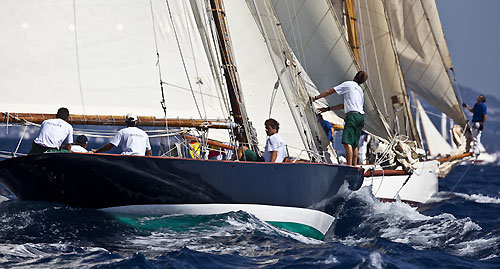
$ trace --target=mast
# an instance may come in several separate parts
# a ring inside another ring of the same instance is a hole
[[[245,110],[238,77],[236,66],[234,62],[232,49],[231,47],[229,34],[225,18],[225,12],[223,8],[222,0],[210,0],[210,5],[216,28],[218,37],[220,53],[224,71],[224,75],[231,105],[231,112],[235,122],[236,123],[243,127],[235,132],[237,140],[241,143],[247,144],[252,141],[249,137],[250,132],[248,122],[248,118]],[[250,148],[257,150],[257,145],[249,145]]]
[[[357,33],[356,18],[354,6],[354,0],[344,0],[344,7],[345,11],[346,21],[348,40],[350,46],[359,65],[361,66],[361,64],[359,52],[359,42]]]

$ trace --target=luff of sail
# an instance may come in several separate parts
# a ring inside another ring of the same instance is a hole
[[[445,39],[436,34],[440,25],[437,10],[434,5],[433,12],[426,12],[427,9],[432,9],[432,6],[427,4],[424,9],[423,1],[419,0],[385,0],[386,6],[389,14],[390,22],[395,39],[400,62],[407,87],[416,93],[442,112],[446,114],[461,126],[465,126],[466,120],[462,111],[447,70],[451,67],[451,62],[445,46],[441,45]]]
[[[246,0],[232,0],[224,2],[229,29],[231,34],[235,60],[238,69],[247,112],[250,120],[255,124],[259,138],[260,146],[264,146],[266,134],[264,128],[264,121],[269,118],[275,118],[280,124],[279,133],[283,138],[287,144],[289,154],[293,157],[301,156],[303,158],[308,158],[307,154],[303,152],[305,148],[303,141],[297,127],[284,93],[283,86],[280,82],[264,38],[254,17],[245,1]]]
[[[320,92],[330,89],[344,81],[353,79],[358,67],[351,50],[342,32],[341,27],[333,11],[331,4],[326,0],[315,1],[297,0],[289,1],[271,1],[284,32],[285,36],[293,51]],[[381,116],[370,92],[365,86],[365,129],[370,132],[382,138],[390,140],[392,135],[386,122]],[[342,96],[335,94],[326,97],[327,102],[331,106],[343,103]],[[342,111],[337,111],[342,118],[346,114]]]
[[[267,0],[247,0],[247,3],[259,26],[266,41],[267,46],[278,76],[291,112],[294,118],[298,131],[301,136],[305,148],[311,159],[322,160],[324,152],[328,151],[330,143],[325,132],[320,125],[309,99],[309,92],[306,88],[314,86],[289,47],[281,28],[272,8]]]

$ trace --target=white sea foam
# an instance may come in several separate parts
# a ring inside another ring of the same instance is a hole
[[[379,269],[383,268],[383,261],[382,257],[379,252],[373,252],[371,253],[370,253],[369,257],[371,265],[372,266],[375,268]]]
[[[439,192],[433,196],[428,202],[429,203],[436,203],[440,202],[456,197],[460,197],[464,199],[478,203],[487,204],[485,203],[495,204],[499,204],[500,202],[500,198],[496,197],[491,197],[486,195],[480,194],[474,194],[470,195],[462,193],[448,192]]]
[[[4,196],[0,195],[0,203],[4,201],[10,200],[9,199],[9,198]]]
[[[323,260],[320,260],[314,263],[315,264],[320,264],[318,265],[326,264],[328,265],[339,264],[339,263],[338,259],[334,256],[333,255],[329,255],[329,257]]]
[[[455,254],[459,255],[460,256],[471,256],[481,252],[490,250],[492,246],[498,246],[500,243],[500,238],[498,237],[495,237],[491,238],[487,238],[489,239],[482,238],[458,243],[455,245],[456,249]]]
[[[352,193],[351,198],[356,198],[363,201],[367,204],[365,212],[360,212],[365,220],[361,222],[358,228],[360,232],[378,230],[374,233],[379,236],[395,242],[407,244],[417,249],[426,249],[440,246],[444,248],[448,247],[453,244],[468,233],[472,231],[478,231],[482,229],[479,225],[475,223],[469,218],[458,219],[451,214],[445,213],[435,216],[427,216],[417,211],[417,209],[400,202],[384,203],[375,199],[368,188],[364,188]],[[371,238],[360,238],[355,236],[351,236],[341,240],[344,244],[352,245],[354,244],[361,245],[373,239]]]
[[[456,195],[468,200],[473,201],[477,203],[484,203],[499,204],[500,202],[500,198],[491,197],[480,194],[475,194],[469,195],[460,193],[456,193]]]

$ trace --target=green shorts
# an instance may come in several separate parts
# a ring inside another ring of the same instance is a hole
[[[359,144],[360,135],[363,127],[364,127],[364,115],[356,112],[350,112],[346,114],[346,115],[343,133],[342,136],[342,143],[351,145],[355,148],[357,148]]]
[[[258,160],[258,156],[257,155],[254,151],[250,149],[246,149],[243,153],[241,159],[243,161],[251,161],[256,162]]]

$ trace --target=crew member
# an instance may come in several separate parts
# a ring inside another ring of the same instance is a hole
[[[67,122],[69,117],[69,111],[66,107],[62,107],[58,109],[55,119],[48,119],[43,121],[38,135],[34,140],[32,144],[32,148],[28,154],[39,154],[44,153],[50,150],[58,150],[62,149],[71,150],[71,145],[73,142],[73,127]]]
[[[121,146],[122,151],[122,155],[152,156],[152,152],[149,140],[147,133],[137,127],[136,126],[138,118],[136,114],[132,113],[128,113],[125,118],[125,122],[128,127],[123,129],[119,130],[112,140],[107,144],[100,148],[91,152],[97,153],[107,151],[115,147]]]
[[[364,94],[360,84],[365,82],[368,77],[367,73],[363,71],[358,71],[353,80],[354,81],[346,81],[339,85],[331,89],[327,90],[319,95],[311,98],[311,101],[315,101],[320,98],[336,93],[344,96],[344,103],[330,107],[319,108],[319,112],[325,112],[331,110],[335,110],[344,109],[346,114],[345,123],[342,137],[342,141],[346,154],[347,164],[356,166],[358,157],[358,148],[359,140],[362,129],[364,126],[364,112],[363,108],[364,102]]]

